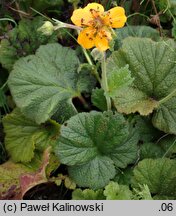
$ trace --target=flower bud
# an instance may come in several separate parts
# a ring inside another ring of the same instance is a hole
[[[52,23],[48,21],[44,21],[46,22],[37,30],[40,31],[45,35],[48,35],[49,36],[50,34],[51,36],[54,31],[54,27]]]

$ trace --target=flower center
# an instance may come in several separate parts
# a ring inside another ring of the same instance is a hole
[[[93,20],[91,20],[91,23],[92,27],[96,28],[97,30],[101,29],[104,25],[104,22],[102,18],[103,14],[101,13],[100,12],[100,11],[94,9],[90,9],[90,13],[92,14]]]
[[[93,25],[97,30],[102,28],[104,25],[104,23],[101,17],[99,16],[97,16],[93,21]]]

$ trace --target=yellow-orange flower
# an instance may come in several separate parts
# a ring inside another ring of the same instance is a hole
[[[78,43],[86,49],[89,49],[95,46],[101,51],[106,51],[109,47],[109,43],[112,39],[112,28],[119,28],[123,27],[127,19],[125,15],[125,13],[124,8],[118,6],[111,9],[105,12],[104,8],[101,4],[95,3],[89,3],[85,8],[75,9],[71,18],[72,21],[76,26],[83,27],[83,29],[80,33],[78,37]]]

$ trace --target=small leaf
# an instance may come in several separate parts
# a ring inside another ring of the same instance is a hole
[[[176,168],[176,161],[165,158],[161,158],[163,159],[145,159],[140,162],[139,162],[138,166],[135,167],[134,172],[133,186],[137,188],[138,188],[140,183],[141,185],[145,184],[148,185],[149,189],[152,194],[169,196],[171,197],[175,197],[176,199],[176,171],[175,166]]]
[[[127,185],[120,185],[116,182],[110,182],[105,188],[104,193],[105,198],[106,196],[106,200],[131,200],[132,198],[132,193]]]
[[[123,112],[127,114],[134,113],[138,111],[141,115],[148,115],[153,112],[154,109],[158,107],[158,102],[152,99],[153,98],[148,98],[148,96],[144,93],[136,88],[128,87],[129,88],[122,89],[115,93],[117,94],[113,97],[114,103],[116,107],[119,112]]]
[[[90,189],[80,190],[82,189],[77,189],[73,191],[72,196],[72,200],[104,200],[105,198],[103,194],[103,190],[101,189],[95,191]]]
[[[58,107],[61,103],[68,103],[72,104],[71,99],[75,97],[79,97],[82,92],[90,92],[95,84],[95,79],[88,73],[82,73],[78,74],[77,69],[79,62],[75,52],[71,49],[62,46],[58,44],[47,44],[49,45],[42,46],[37,50],[36,55],[32,55],[21,59],[16,62],[14,69],[11,73],[8,81],[11,92],[15,101],[17,105],[25,115],[35,121],[39,124],[46,121],[57,111]]]
[[[97,89],[93,89],[91,97],[91,100],[94,106],[95,106],[102,111],[106,111],[107,109],[107,104],[106,99],[104,95],[104,90],[102,89],[95,88]]]
[[[56,123],[53,121],[49,121],[48,125],[42,126],[38,125],[34,122],[22,115],[19,109],[15,109],[12,113],[5,116],[3,120],[3,124],[5,133],[6,133],[5,140],[5,146],[7,150],[7,151],[11,157],[15,162],[29,162],[34,156],[34,150],[38,148],[41,152],[42,151],[47,147],[51,145],[54,145],[59,132],[60,126]]]
[[[106,185],[108,184],[109,180],[113,178],[115,175],[115,169],[113,163],[113,161],[109,158],[105,156],[98,156],[91,160],[87,163],[82,165],[72,166],[70,166],[68,170],[69,172],[70,177],[81,187],[88,187],[94,189],[98,189],[102,188]]]

